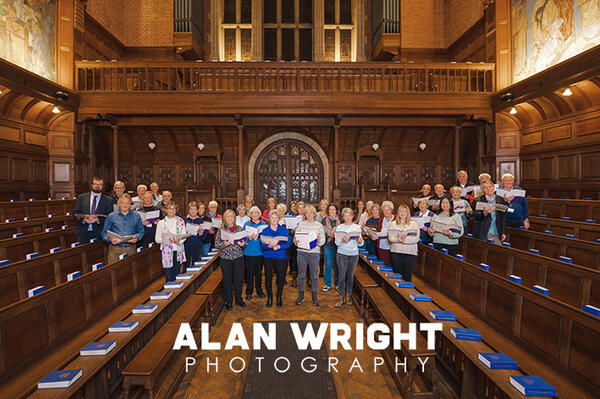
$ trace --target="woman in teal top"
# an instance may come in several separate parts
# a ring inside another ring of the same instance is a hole
[[[251,300],[254,288],[256,289],[256,295],[260,298],[265,298],[262,287],[263,254],[259,233],[248,236],[247,245],[244,249],[246,286],[246,300]],[[244,228],[246,231],[249,227],[256,228],[260,226],[266,226],[266,222],[262,221],[260,209],[256,206],[252,206],[249,211],[250,220],[244,224]]]

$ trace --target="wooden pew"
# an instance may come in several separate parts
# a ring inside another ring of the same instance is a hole
[[[410,293],[425,293],[429,295],[434,289],[429,286],[425,289],[417,285],[422,284],[418,276],[412,274],[416,289],[400,288],[395,284],[396,279],[385,278],[385,272],[378,271],[376,266],[369,262],[365,257],[361,257],[359,264],[382,288],[394,303],[412,322],[419,323],[425,322],[429,323],[436,322],[429,314],[430,310],[444,309],[453,311],[457,316],[457,321],[442,321],[443,329],[441,334],[436,334],[436,358],[437,372],[445,377],[446,382],[450,385],[457,397],[466,398],[478,397],[482,392],[486,392],[488,398],[524,398],[509,382],[509,376],[523,374],[518,370],[490,370],[478,360],[478,353],[504,351],[505,341],[501,348],[495,348],[488,340],[495,341],[498,336],[505,338],[488,327],[488,330],[474,325],[473,321],[477,320],[481,324],[485,324],[472,315],[442,306],[437,303],[438,298],[434,298],[432,302],[415,302],[410,299]],[[484,334],[482,341],[477,342],[456,340],[449,331],[453,327],[475,328]],[[533,367],[523,368],[519,357],[519,370],[525,370],[529,369],[539,375],[540,364],[530,355],[534,362]],[[519,349],[518,354],[525,352]],[[514,354],[507,351],[515,359]]]
[[[12,238],[14,234],[21,233],[27,235],[44,232],[46,228],[51,228],[60,229],[64,225],[68,225],[75,226],[75,221],[72,215],[60,215],[51,218],[47,217],[38,218],[27,220],[18,220],[14,222],[6,223],[2,220],[0,224],[0,240]]]
[[[27,254],[39,251],[40,255],[49,253],[50,249],[57,247],[64,249],[71,246],[72,243],[76,241],[75,231],[75,227],[70,227],[64,230],[58,229],[53,231],[37,233],[19,237],[0,240],[0,260],[8,259],[12,263],[19,261],[24,260]]]
[[[184,360],[186,356],[193,356],[193,352],[188,349],[182,349],[178,352],[173,350],[173,344],[181,323],[189,323],[194,331],[199,331],[201,322],[207,322],[207,315],[209,311],[209,302],[210,294],[198,294],[197,290],[195,295],[190,296],[186,301],[152,339],[128,365],[123,371],[123,385],[125,393],[125,398],[128,398],[132,387],[138,386],[142,387],[149,398],[170,398],[183,375],[184,367]],[[211,284],[210,279],[215,275],[222,275],[220,269],[214,271],[205,283],[200,286],[199,290],[208,291],[203,285]],[[169,378],[165,378],[165,374],[169,374]],[[171,374],[176,370],[175,377]],[[212,287],[217,288],[213,283]]]
[[[553,231],[556,235],[572,234],[578,239],[586,241],[593,241],[600,238],[600,221],[597,223],[593,223],[570,220],[566,220],[547,217],[531,216],[529,217],[530,225],[530,230],[535,231],[539,231],[548,230]]]
[[[459,252],[464,255],[467,262],[476,265],[480,263],[485,263],[489,265],[491,273],[502,278],[512,274],[522,278],[522,285],[530,288],[537,284],[550,289],[550,296],[579,309],[584,305],[591,304],[595,306],[600,306],[600,270],[571,264],[544,256],[513,248],[509,248],[468,237],[461,237],[459,244]]]
[[[409,349],[407,345],[402,345],[402,349],[396,352],[390,344],[382,353],[391,374],[404,398],[409,399],[416,397],[423,398],[438,398],[435,375],[435,359],[436,351],[433,349],[427,349],[427,342],[421,333],[417,333],[417,338],[416,349]],[[368,304],[375,309],[381,321],[387,325],[392,332],[394,323],[400,323],[405,330],[410,322],[401,310],[397,308],[382,288],[376,287],[366,287]],[[427,377],[427,382],[428,390],[419,392],[415,397],[414,383],[416,377],[420,372],[421,362],[425,362],[427,358],[426,367],[427,371],[423,377]],[[406,359],[406,373],[400,368],[397,373],[395,367],[396,362],[396,357]]]
[[[222,279],[222,273],[220,269],[214,273],[212,273],[205,283],[194,293],[197,295],[203,295],[207,296],[208,303],[206,317],[205,321],[209,322],[211,326],[214,325],[224,305]]]
[[[357,311],[359,315],[366,320],[370,320],[372,315],[366,314],[367,306],[366,289],[372,287],[378,287],[379,285],[361,268],[356,268],[354,278],[354,285],[352,293],[353,299],[353,304]]]
[[[215,257],[199,272],[194,272],[193,278],[189,280],[183,280],[184,284],[180,289],[173,290],[173,294],[168,300],[153,301],[149,299],[150,293],[145,292],[144,296],[137,296],[138,300],[136,304],[145,303],[154,303],[159,306],[153,313],[145,314],[131,314],[132,305],[124,316],[112,321],[123,320],[135,320],[139,323],[138,327],[129,333],[109,333],[105,328],[101,330],[93,337],[93,341],[116,341],[117,347],[105,356],[87,357],[78,356],[78,352],[68,361],[64,362],[60,367],[64,369],[80,368],[84,370],[83,377],[66,390],[35,390],[30,398],[73,398],[102,399],[110,396],[120,397],[124,370],[142,352],[148,354],[155,360],[166,362],[171,354],[161,352],[162,359],[155,357],[159,352],[144,349],[153,342],[165,344],[164,339],[171,339],[169,351],[172,346],[177,330],[174,335],[168,337],[166,332],[160,333],[163,329],[168,330],[189,317],[198,320],[203,312],[206,302],[206,297],[194,295],[195,290],[204,283],[217,266],[219,258]],[[162,276],[155,280],[161,284],[154,288],[157,292],[165,282]],[[79,349],[90,342],[86,341],[79,344]],[[155,364],[146,364],[147,367],[155,367]],[[156,253],[149,255],[159,258]],[[196,305],[200,305],[200,309],[196,309]]]
[[[28,201],[6,202],[0,202],[0,221],[4,222],[7,219],[13,219],[21,220],[25,217],[39,218],[48,217],[49,214],[64,215],[68,212],[72,212],[75,206],[76,199],[68,199],[64,200],[58,199],[56,200],[44,200]]]
[[[502,277],[423,245],[419,245],[419,257],[415,271],[417,275],[430,285],[443,293],[492,327],[492,329],[508,338],[540,361],[550,366],[559,373],[560,379],[548,381],[556,386],[560,385],[562,391],[559,396],[563,398],[578,397],[597,397],[600,393],[600,370],[597,366],[597,360],[600,356],[600,346],[596,345],[600,338],[600,319],[573,307],[555,298],[540,294],[530,288],[512,282]],[[580,389],[588,391],[587,395],[575,394],[567,394]],[[535,372],[535,368],[528,372]]]
[[[97,320],[117,307],[129,298],[163,275],[158,246],[148,249],[73,280],[56,286],[31,298],[14,303],[0,309],[0,335],[2,339],[0,350],[0,383],[4,382],[36,363],[41,358],[55,350],[82,331],[92,326]],[[24,341],[29,345],[23,346]]]
[[[561,256],[572,258],[572,263],[586,267],[596,269],[600,269],[600,243],[596,243],[563,236],[556,234],[551,234],[539,232],[508,228],[507,231],[512,248],[520,249],[526,251],[531,248],[539,250],[540,254],[552,258],[557,258]]]
[[[550,218],[570,217],[572,220],[583,221],[587,219],[593,219],[600,224],[600,200],[584,200],[562,199],[538,198],[527,198],[529,210],[529,214],[534,216],[539,215],[545,215]]]
[[[68,248],[52,254],[45,254],[35,258],[14,263],[0,268],[0,308],[27,298],[29,289],[42,285],[48,290],[63,283],[67,282],[67,275],[80,270],[82,275],[91,272],[91,265],[101,262],[105,262],[105,244],[101,242],[87,243],[74,248]]]

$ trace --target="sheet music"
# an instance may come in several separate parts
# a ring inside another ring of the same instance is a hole
[[[189,234],[175,234],[168,232],[164,232],[162,235],[162,240],[164,244],[166,244],[171,243],[171,239],[176,239],[181,240],[189,236]]]
[[[464,200],[454,200],[453,202],[453,206],[454,212],[459,213],[464,213],[466,210],[466,201]]]
[[[496,194],[503,197],[521,197],[525,198],[526,194],[526,191],[521,189],[516,189],[508,190],[501,188],[496,189]]]
[[[298,242],[297,247],[301,249],[309,250],[317,246],[317,235],[314,233],[296,233],[295,238]]]
[[[261,242],[264,244],[268,245],[275,241],[276,245],[278,242],[287,242],[288,240],[288,238],[284,236],[277,236],[273,237],[269,236],[261,235]]]
[[[108,229],[107,234],[109,238],[118,240],[120,242],[126,242],[134,238],[137,238],[137,234],[132,235],[128,235],[122,236],[113,232],[109,230]]]
[[[212,218],[211,228],[212,227],[218,229],[222,226],[223,220],[222,218]]]
[[[479,211],[483,211],[487,208],[491,207],[495,208],[495,211],[505,212],[509,208],[505,205],[499,204],[491,204],[480,201],[478,201],[476,205],[476,210]]]
[[[461,197],[463,197],[467,196],[476,189],[476,186],[468,186],[462,189],[461,190]]]
[[[366,225],[365,230],[369,236],[372,240],[377,240],[378,238],[378,236],[376,231],[374,228],[367,226]]]
[[[429,206],[434,207],[439,207],[440,205],[441,200],[429,199],[428,202]]]
[[[413,236],[417,236],[419,233],[419,231],[414,229],[405,229],[401,230],[393,229],[389,229],[388,232],[388,238],[392,236],[400,238],[404,237]]]
[[[445,230],[455,231],[460,232],[462,227],[455,224],[448,224],[437,221],[432,220],[431,223],[431,227],[433,227],[436,231],[441,232]]]
[[[286,216],[285,218],[285,222],[286,228],[293,231],[302,220],[302,216]]]
[[[414,206],[417,207],[419,202],[424,199],[429,200],[429,197],[420,197],[418,198],[414,197],[412,198]]]
[[[227,230],[226,230],[221,229],[221,239],[225,241],[227,241],[231,243],[235,243],[246,239],[248,235],[248,231],[247,230],[243,230],[238,232],[233,233]]]
[[[191,235],[197,235],[201,225],[191,223],[187,223],[186,226],[186,232]]]
[[[431,218],[431,217],[426,215],[424,216],[415,216],[411,217],[411,220],[413,220],[416,222],[420,229],[429,227]]]
[[[343,237],[349,237],[349,239],[354,240],[358,240],[358,239],[361,235],[360,231],[358,230],[352,230],[348,232],[344,231],[339,231],[335,230],[334,235],[335,233],[335,239],[341,241],[345,238]]]

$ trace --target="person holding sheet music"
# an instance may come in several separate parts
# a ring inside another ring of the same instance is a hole
[[[420,198],[425,198],[429,199],[432,193],[431,192],[431,186],[428,184],[424,184],[420,190],[421,194]],[[416,210],[418,210],[418,204],[413,204],[413,208]]]
[[[141,240],[145,234],[144,227],[138,214],[131,210],[131,197],[125,193],[119,198],[119,211],[110,213],[106,219],[101,235],[103,240],[110,243],[107,256],[107,263],[110,264],[119,260],[119,256],[125,253],[129,256],[136,253],[135,245],[137,241]],[[123,237],[136,235],[125,241],[119,239],[114,237],[113,233]]]
[[[162,195],[160,194],[159,193],[159,186],[157,182],[152,182],[150,185],[150,190],[152,195],[153,201],[153,203],[155,206],[159,204],[163,199]]]
[[[153,205],[153,197],[151,192],[148,191],[143,194],[141,208],[137,211],[140,216],[145,229],[145,233],[143,238],[138,243],[139,246],[145,246],[154,241],[158,221],[164,217],[161,210]],[[149,220],[147,220],[147,215],[151,216]]]
[[[419,225],[413,220],[411,220],[409,207],[405,204],[400,204],[398,208],[396,219],[390,225],[388,232],[388,239],[391,244],[391,255],[394,272],[402,274],[404,281],[411,281],[413,271],[416,263],[419,237]]]
[[[256,206],[252,206],[249,211],[250,220],[244,225],[244,230],[257,229],[256,232],[248,236],[246,247],[244,249],[244,256],[246,283],[246,300],[251,300],[254,288],[256,291],[256,295],[260,298],[265,298],[262,288],[262,273],[264,258],[258,229],[267,225],[261,218],[261,214],[260,209]]]
[[[210,236],[211,228],[207,229],[203,229],[200,233],[202,238],[202,256],[206,257],[211,248],[212,244],[211,234]],[[208,223],[212,223],[212,219],[208,215],[206,211],[206,205],[201,201],[197,203],[198,215],[200,217],[202,224]]]
[[[199,228],[205,220],[199,215],[198,208],[198,204],[193,201],[188,204],[188,211],[187,215],[184,219],[186,226],[186,232],[191,235],[185,240],[184,245],[186,256],[186,265],[193,265],[195,261],[200,261],[203,255],[203,248],[204,240],[207,236],[206,230]]]
[[[339,298],[334,307],[339,308],[345,304],[352,306],[352,292],[355,269],[358,262],[358,246],[363,243],[360,226],[353,222],[354,216],[354,212],[349,208],[344,208],[341,213],[344,222],[336,227],[335,238],[335,243],[337,247],[337,262],[339,273],[338,279],[339,293]]]
[[[299,201],[297,204],[297,216],[301,217],[302,220],[304,220],[305,216],[306,205],[303,201]]]
[[[105,216],[114,211],[113,204],[111,198],[102,194],[104,183],[104,179],[100,177],[93,177],[90,186],[90,192],[80,194],[77,198],[74,210],[75,217],[78,221],[76,232],[77,241],[81,243],[86,243],[93,239],[100,239],[105,221]]]
[[[227,238],[228,233],[237,233],[242,231],[242,227],[236,224],[236,216],[234,210],[228,209],[223,213],[223,224],[217,231],[215,239],[215,247],[219,250],[220,260],[220,265],[223,276],[223,294],[226,310],[232,310],[233,297],[232,290],[232,284],[235,297],[236,305],[242,308],[246,306],[242,298],[242,283],[244,276],[244,254],[243,250],[246,244],[246,240],[232,241]]]
[[[508,204],[509,208],[506,213],[506,225],[512,227],[523,227],[528,230],[530,226],[529,221],[528,206],[527,201],[524,195],[520,196],[514,195],[514,193],[506,193],[503,197]],[[520,188],[514,186],[514,175],[507,173],[502,176],[502,189],[508,191],[517,190],[521,190]]]
[[[262,218],[266,223],[268,223],[269,213],[276,208],[276,200],[273,198],[268,198],[267,201],[267,208],[263,211]]]
[[[338,267],[336,257],[337,251],[337,247],[335,243],[335,237],[334,230],[340,223],[340,221],[337,213],[338,209],[334,203],[328,205],[328,215],[322,219],[321,223],[324,227],[324,230],[327,237],[326,242],[323,247],[325,265],[324,276],[324,286],[322,290],[326,292],[330,290],[332,286],[332,271],[333,273],[333,282],[337,291],[338,287]]]
[[[214,221],[214,219],[222,219],[222,215],[218,214],[218,205],[217,201],[213,200],[211,200],[208,204],[208,216],[210,217],[211,221]],[[214,246],[215,239],[215,235],[217,231],[217,229],[213,227],[209,230],[210,247]]]
[[[325,217],[326,219],[328,212],[328,208],[329,204],[326,199],[322,199],[319,203],[319,205],[317,217],[317,221],[322,222]],[[324,277],[324,270],[326,262],[324,254],[325,246],[323,246],[321,250],[320,256],[319,271],[319,277]]]
[[[125,192],[125,186],[123,182],[121,181],[116,181],[113,185],[113,193],[110,195],[113,200],[115,206],[114,209],[115,212],[118,208],[118,200]]]
[[[377,231],[383,233],[385,236],[378,238],[378,255],[379,259],[384,261],[384,265],[388,266],[392,266],[391,256],[390,249],[390,244],[387,238],[387,232],[391,223],[394,218],[393,212],[394,208],[393,202],[389,201],[383,201],[381,205],[383,213],[383,217],[379,221]]]
[[[467,200],[461,197],[461,188],[458,186],[454,186],[450,188],[451,199],[454,211],[461,216],[463,227],[463,233],[466,234],[468,233],[468,216],[470,216],[472,212],[472,208]]]
[[[292,281],[291,286],[296,287],[298,286],[297,282],[298,274],[297,253],[297,249],[295,245],[290,245],[288,249],[286,250],[289,267],[289,272],[292,276]],[[298,209],[296,200],[292,200],[290,203],[290,212],[285,214],[285,218],[290,220],[290,222],[296,223],[297,227],[297,218],[296,218]],[[288,221],[286,220],[286,227],[291,238],[294,235],[295,226],[291,228],[288,225]]]
[[[255,204],[252,196],[248,195],[247,195],[244,200],[244,204],[246,209],[246,214],[250,215],[249,214],[250,210]]]
[[[290,245],[290,239],[287,230],[284,226],[279,224],[280,216],[276,210],[271,210],[268,217],[269,221],[268,227],[264,229],[261,235],[261,247],[263,251],[265,271],[265,282],[267,293],[267,298],[266,307],[271,307],[273,300],[272,284],[273,274],[274,270],[276,275],[277,295],[277,307],[283,306],[282,297],[283,289],[285,282],[285,274],[287,266],[286,257],[286,250]],[[274,241],[275,237],[281,237],[286,239]]]
[[[491,181],[491,176],[487,173],[482,173],[478,176],[479,186],[476,186],[474,190],[470,193],[469,197],[469,201],[472,206],[475,199],[483,194],[483,183],[487,181]]]
[[[169,201],[163,210],[166,214],[165,218],[158,222],[156,230],[155,241],[160,244],[162,263],[165,272],[166,282],[173,281],[180,272],[181,265],[185,263],[186,259],[185,249],[184,245],[186,232],[185,221],[180,217],[176,215],[177,209],[175,202]]]
[[[298,297],[294,304],[298,305],[302,304],[304,299],[305,280],[307,269],[310,275],[312,299],[313,306],[319,306],[318,295],[318,281],[320,249],[325,243],[326,236],[324,230],[323,225],[316,220],[317,212],[314,206],[310,205],[305,208],[305,217],[303,221],[299,223],[295,230],[294,237],[294,243],[297,247],[298,281]]]
[[[465,170],[461,170],[457,172],[457,181],[456,186],[457,186],[462,190],[468,187],[472,187],[476,184],[468,180],[468,175],[466,171]],[[463,199],[469,200],[470,194],[470,192],[463,196]]]
[[[454,212],[451,201],[446,197],[440,201],[440,213],[432,217],[429,229],[429,233],[433,238],[434,249],[435,248],[439,250],[443,248],[447,250],[449,255],[456,255],[458,248],[458,243],[459,239],[463,234],[462,220],[460,216]],[[439,223],[446,226],[437,228],[433,226]]]
[[[250,218],[246,213],[246,208],[244,204],[240,204],[237,208],[238,214],[236,217],[236,224],[239,226],[243,228],[243,227],[250,219]]]
[[[142,198],[144,194],[147,190],[147,186],[143,184],[139,184],[136,188],[137,194],[137,196],[133,197],[132,200],[132,206],[136,209],[140,208],[142,203]]]
[[[378,242],[376,237],[372,237],[367,230],[368,227],[369,231],[376,232],[378,228],[381,215],[381,208],[379,204],[373,204],[371,208],[370,215],[368,219],[365,222],[363,230],[364,232],[363,236],[366,242],[365,244],[366,248],[370,255],[378,255],[377,246]]]
[[[445,188],[442,184],[436,184],[434,187],[434,193],[433,195],[429,197],[430,205],[430,209],[435,213],[439,213],[440,209],[439,203],[435,203],[433,202],[441,201],[441,199],[446,197]]]
[[[423,244],[426,244],[432,242],[432,238],[429,234],[429,230],[431,218],[435,215],[432,211],[428,209],[428,199],[424,198],[421,198],[418,203],[418,208],[417,212],[413,216],[413,218],[417,223],[420,229],[420,239]]]
[[[172,200],[173,196],[171,192],[167,190],[163,190],[162,195],[162,201],[159,201],[157,206],[161,208],[161,209],[165,208],[167,204],[169,204]],[[177,207],[177,214],[179,210]]]
[[[507,205],[503,198],[495,194],[495,187],[493,181],[490,179],[481,184],[484,194],[477,198],[473,201],[474,217],[475,220],[473,228],[473,234],[475,238],[484,240],[489,239],[496,243],[500,243],[506,239],[505,229],[506,223],[505,213],[497,209],[496,205]],[[483,209],[478,210],[478,203],[484,204]]]

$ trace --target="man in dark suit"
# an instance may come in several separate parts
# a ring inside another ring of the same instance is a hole
[[[107,215],[113,211],[113,202],[111,198],[102,194],[104,183],[103,178],[97,177],[93,177],[91,185],[91,191],[86,193],[80,194],[77,199],[74,211],[75,216],[78,221],[76,232],[77,240],[82,243],[88,242],[94,238],[100,239],[105,219],[105,217],[97,216],[92,215]],[[77,215],[91,215],[84,217]]]
[[[495,194],[495,187],[493,181],[489,180],[481,184],[484,194],[479,197],[474,199],[473,204],[474,225],[473,232],[474,237],[482,240],[491,239],[496,243],[500,243],[506,239],[506,225],[505,212],[495,210],[495,205],[499,204],[507,206],[506,202],[502,197]],[[490,205],[486,206],[484,210],[475,210],[479,201]]]

